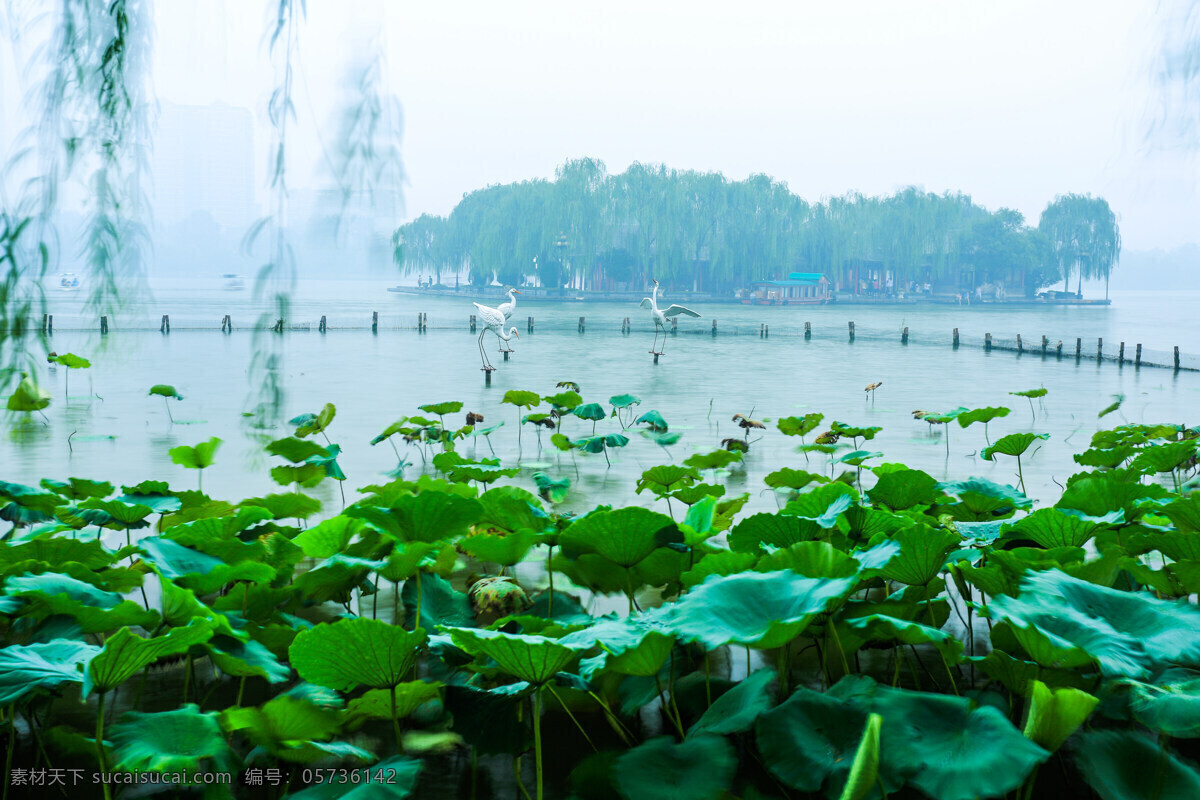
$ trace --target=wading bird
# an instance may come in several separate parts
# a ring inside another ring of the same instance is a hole
[[[657,296],[660,282],[653,279],[654,289],[651,297],[643,298],[640,304],[640,308],[649,308],[656,327],[654,344],[650,352],[655,355],[662,355],[664,351],[652,349],[657,346],[658,331],[662,328],[665,348],[666,329],[666,320],[682,314],[697,318],[702,315],[682,306],[674,304],[664,311],[659,310],[657,304]]]
[[[505,294],[509,297],[508,301],[498,306],[498,310],[502,312],[506,321],[513,315],[516,307],[516,301],[515,294],[520,294],[522,293],[514,288],[509,288]]]
[[[864,392],[869,394],[873,403],[874,397],[874,391],[883,385],[881,381],[879,382],[874,382],[865,387]]]
[[[484,336],[490,331],[496,335],[503,343],[509,341],[514,336],[519,339],[519,334],[515,326],[510,328],[506,335],[503,329],[505,319],[503,313],[498,309],[474,303],[478,311],[479,317],[487,327],[480,334],[478,342],[484,369],[489,371],[494,369],[487,358],[482,344]],[[501,350],[505,350],[502,343]]]

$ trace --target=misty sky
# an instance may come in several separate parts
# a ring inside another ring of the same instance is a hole
[[[463,193],[493,183],[549,176],[566,157],[596,156],[615,174],[634,160],[723,173],[734,180],[764,171],[811,200],[852,190],[878,195],[912,183],[931,191],[962,190],[987,207],[1014,206],[1033,223],[1055,193],[1088,192],[1106,197],[1119,215],[1126,248],[1172,247],[1196,240],[1198,164],[1186,155],[1146,147],[1145,128],[1158,103],[1150,73],[1166,25],[1153,4],[1111,0],[1075,1],[759,3],[747,10],[727,3],[397,3],[310,1],[299,50],[292,186],[317,186],[322,149],[334,145],[333,112],[348,58],[377,46],[386,53],[388,82],[405,109],[403,155],[408,176],[405,217],[449,212]],[[153,4],[157,31],[153,81],[159,100],[182,104],[226,103],[250,108],[258,121],[256,183],[266,195],[266,100],[273,78],[263,37],[268,15],[264,4],[235,0],[177,0]]]

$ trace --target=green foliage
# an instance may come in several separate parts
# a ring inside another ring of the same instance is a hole
[[[410,670],[419,650],[425,646],[428,637],[423,629],[410,632],[379,620],[359,618],[318,625],[297,635],[288,649],[289,659],[301,678],[312,683],[346,692],[360,685],[375,688],[390,688],[399,684]]]
[[[991,461],[996,454],[1007,455],[1017,457],[1024,454],[1034,441],[1040,439],[1045,440],[1050,438],[1049,434],[1018,433],[1007,435],[999,439],[991,446],[983,449],[980,453],[981,458]]]
[[[49,406],[51,401],[50,393],[40,388],[32,377],[22,373],[22,378],[13,394],[9,397],[6,407],[11,411],[29,412],[38,411]]]
[[[169,449],[169,454],[173,462],[186,468],[193,469],[205,469],[213,463],[215,453],[223,440],[214,437],[193,447],[189,446],[180,446]]]
[[[158,384],[151,387],[148,394],[151,396],[161,396],[165,398],[172,398],[178,400],[185,399],[178,392],[173,385]]]
[[[72,369],[85,369],[91,367],[91,362],[84,358],[71,353],[65,353],[58,355],[52,355],[47,358],[53,363],[57,363]]]

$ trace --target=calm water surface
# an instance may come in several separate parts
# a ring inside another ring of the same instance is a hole
[[[632,305],[521,302],[514,318],[523,333],[511,362],[503,362],[490,335],[484,341],[498,370],[485,386],[475,338],[466,327],[471,301],[385,292],[392,281],[303,281],[295,294],[291,324],[312,327],[260,338],[276,345],[284,361],[285,419],[334,402],[339,413],[328,433],[342,448],[348,501],[356,488],[381,481],[397,461],[389,446],[368,444],[386,425],[428,403],[454,399],[503,427],[491,436],[493,449],[508,463],[517,461],[517,411],[499,402],[509,388],[554,394],[558,380],[579,382],[586,403],[629,392],[642,398],[641,412],[656,408],[683,437],[669,454],[636,434],[607,469],[603,455],[561,454],[547,446],[539,455],[535,433],[525,425],[517,484],[533,489],[532,472],[541,469],[575,482],[566,509],[581,511],[601,502],[653,504],[632,491],[636,476],[650,466],[715,448],[723,438],[742,435],[730,419],[736,412],[767,420],[819,410],[831,420],[884,427],[868,448],[947,480],[978,476],[1002,483],[1017,483],[1013,460],[983,461],[976,454],[985,444],[982,427],[951,427],[948,456],[944,428],[912,420],[910,411],[1008,405],[1013,414],[989,424],[992,439],[1016,431],[1047,432],[1053,437],[1024,462],[1027,491],[1041,501],[1053,501],[1094,430],[1127,421],[1198,423],[1200,374],[1004,352],[985,353],[974,345],[989,331],[998,338],[1063,339],[1070,354],[1077,335],[1094,354],[1095,340],[1143,342],[1148,349],[1200,352],[1200,326],[1195,315],[1200,292],[1116,294],[1110,308],[798,307],[696,306],[703,319],[683,319],[658,366],[648,353],[654,332],[645,312]],[[267,474],[273,462],[246,433],[242,416],[250,395],[253,323],[262,308],[248,291],[226,293],[217,279],[158,281],[111,320],[112,334],[100,338],[79,294],[49,293],[56,326],[50,347],[90,357],[93,368],[71,374],[71,398],[64,403],[64,368],[44,378],[55,397],[45,425],[38,417],[13,420],[0,446],[5,479],[25,482],[74,476],[130,483],[154,477],[181,489],[195,487],[197,474],[171,463],[167,449],[217,436],[225,442],[204,478],[205,491],[232,500],[280,490]],[[749,511],[775,508],[775,497],[761,492],[763,475],[784,465],[820,470],[828,460],[817,453],[806,459],[771,423],[743,465],[726,478],[732,492],[751,491]],[[146,396],[153,383],[173,383],[187,399],[172,404],[173,425],[160,398]],[[591,432],[592,423],[568,417],[563,431],[574,438]],[[1049,394],[1032,405],[1008,392],[1042,386]],[[1127,396],[1120,412],[1098,421],[1096,414],[1118,394]],[[331,512],[342,504],[334,487],[319,489]],[[427,313],[431,329],[421,335],[412,329],[419,311]],[[956,351],[949,346],[951,329],[958,326],[965,345]],[[468,454],[491,455],[483,442],[460,446]],[[239,329],[225,336],[217,329],[227,313]],[[883,381],[873,402],[865,398],[863,386]],[[162,313],[171,316],[171,335],[157,332]],[[380,311],[380,332],[366,330],[372,311]],[[811,341],[800,336],[804,320],[814,323]],[[331,330],[322,336],[315,323],[326,314]],[[847,342],[848,320],[856,321],[857,341]],[[631,335],[619,333],[625,315],[635,324]],[[535,334],[525,333],[525,316],[536,316]],[[897,341],[902,326],[910,326],[910,345]],[[614,419],[597,427],[598,432],[620,431]],[[769,339],[756,335],[762,321],[771,326]],[[580,315],[588,317],[586,334],[575,330]],[[415,449],[404,455],[419,466],[421,461]],[[712,317],[722,334],[709,336]]]

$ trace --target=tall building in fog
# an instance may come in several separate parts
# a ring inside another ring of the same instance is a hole
[[[221,227],[244,231],[256,217],[254,183],[255,177],[253,116],[249,110],[220,103],[204,106],[187,106],[163,102],[154,143],[153,166],[154,188],[154,218],[159,229],[171,226],[204,211]]]

